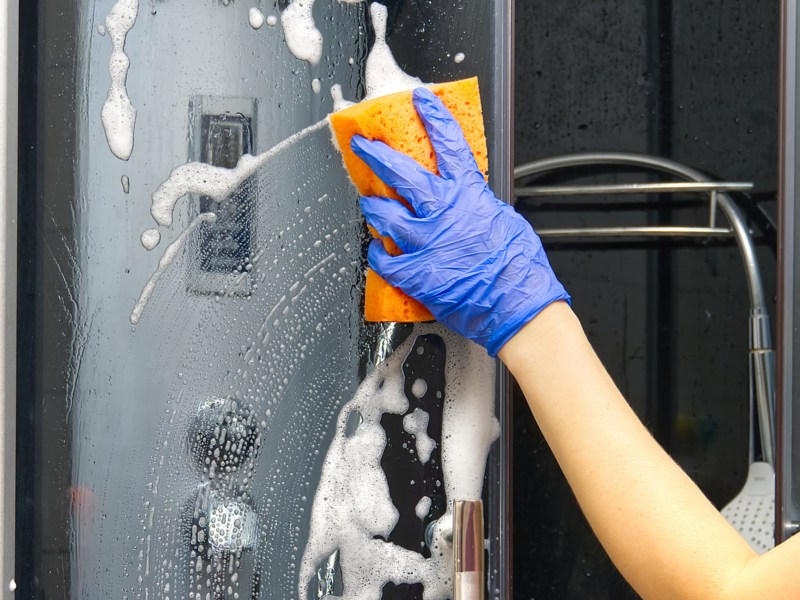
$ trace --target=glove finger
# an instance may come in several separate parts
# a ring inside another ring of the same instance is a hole
[[[437,96],[429,90],[421,87],[415,89],[412,96],[414,105],[425,127],[437,157],[439,171],[445,177],[451,179],[468,171],[480,172],[472,152],[466,140],[459,124]]]
[[[368,263],[373,270],[391,285],[397,287],[398,283],[399,275],[405,271],[406,258],[410,255],[391,256],[386,250],[383,244],[380,240],[372,240],[368,249]]]
[[[420,230],[415,221],[415,216],[404,206],[398,201],[381,197],[361,197],[360,202],[361,209],[368,223],[381,235],[391,238],[404,253],[413,252],[419,248],[420,244],[419,236]]]
[[[365,162],[383,182],[396,190],[398,194],[410,202],[415,212],[420,215],[428,215],[436,210],[439,195],[437,191],[440,178],[424,168],[408,156],[393,149],[381,141],[370,141],[360,136],[356,135],[351,138],[351,148],[355,154]]]

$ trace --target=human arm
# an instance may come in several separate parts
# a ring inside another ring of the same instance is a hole
[[[800,581],[796,566],[800,553],[800,539],[793,538],[762,556],[757,556],[682,470],[655,441],[626,402],[593,351],[576,316],[564,302],[550,304],[505,344],[498,354],[518,382],[543,433],[597,537],[621,573],[643,598],[678,600],[788,599],[798,597]]]

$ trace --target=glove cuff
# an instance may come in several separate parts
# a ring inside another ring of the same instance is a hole
[[[557,292],[542,302],[530,305],[527,310],[519,311],[518,309],[513,311],[513,314],[503,315],[506,317],[503,321],[493,332],[485,347],[488,353],[492,358],[496,358],[500,349],[526,325],[536,317],[541,311],[554,302],[559,301],[566,301],[571,307],[571,296],[556,279],[553,292]]]

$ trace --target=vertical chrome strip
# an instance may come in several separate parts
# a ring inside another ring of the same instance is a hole
[[[794,468],[792,457],[793,450],[792,427],[793,374],[795,289],[795,198],[796,147],[797,57],[797,0],[784,0],[782,4],[781,75],[780,99],[781,109],[779,132],[780,139],[779,156],[779,272],[778,341],[778,380],[776,444],[776,537],[779,543],[795,532],[796,515],[792,512],[792,472]]]
[[[15,501],[16,347],[16,264],[17,168],[18,76],[19,6],[15,0],[0,2],[0,292],[0,400],[0,494],[0,597],[13,597],[15,554]]]
[[[510,374],[498,360],[498,396],[497,409],[502,431],[496,446],[498,456],[497,474],[499,478],[499,489],[491,490],[495,495],[491,500],[488,528],[496,537],[497,556],[488,558],[487,578],[492,597],[513,598],[513,575],[512,571],[513,555],[513,463],[512,459],[513,443],[513,386]],[[513,203],[514,133],[514,80],[515,0],[495,1],[495,65],[496,71],[493,94],[496,100],[493,117],[497,132],[492,157],[493,163],[506,167],[504,172],[492,171],[493,191],[506,202]]]

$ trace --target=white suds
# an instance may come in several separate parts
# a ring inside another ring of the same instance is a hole
[[[465,54],[461,52],[460,52],[455,55],[454,60],[455,63],[460,63],[464,61],[465,59]]]
[[[142,245],[146,250],[150,251],[157,247],[160,242],[161,238],[160,232],[156,229],[146,229],[141,235],[140,240]]]
[[[423,496],[417,504],[415,508],[415,513],[418,518],[422,520],[427,516],[431,508],[432,500],[429,496]]]
[[[429,420],[429,415],[426,411],[419,409],[415,409],[413,413],[406,415],[403,420],[403,424],[404,430],[410,434],[415,436],[417,453],[421,463],[426,464],[430,459],[432,453],[436,446],[435,441],[429,437],[427,431]]]
[[[278,18],[274,15],[269,15],[266,20],[266,22],[269,26],[273,26],[277,25],[278,21]]]
[[[106,36],[106,29],[104,25],[100,24],[98,24],[96,28],[97,33],[102,36]]]
[[[356,103],[344,99],[342,89],[340,84],[335,84],[331,86],[331,95],[333,99],[333,108],[334,112],[344,109],[355,104]]]
[[[176,167],[165,182],[152,194],[151,214],[159,225],[168,226],[172,224],[174,207],[178,200],[185,195],[191,193],[208,196],[218,202],[223,201],[232,193],[266,161],[312,132],[326,126],[327,121],[323,120],[296,133],[260,155],[254,156],[247,154],[242,155],[236,167],[232,169],[228,169],[199,162],[192,162]]]
[[[133,149],[136,112],[131,103],[125,86],[130,61],[124,51],[125,40],[136,19],[138,12],[138,0],[118,0],[105,20],[105,27],[112,41],[112,51],[109,63],[109,71],[111,78],[111,84],[101,112],[101,117],[108,144],[113,154],[124,161],[129,159]]]
[[[430,559],[383,540],[392,532],[399,519],[399,513],[392,502],[381,460],[387,444],[386,435],[380,423],[383,414],[403,414],[408,410],[402,366],[417,336],[413,335],[362,381],[351,401],[344,406],[338,416],[335,437],[326,455],[312,507],[310,533],[301,564],[299,598],[308,598],[308,586],[316,583],[318,567],[338,549],[345,600],[379,600],[385,583],[423,583],[425,600],[444,600],[452,597],[452,547],[444,541],[444,533],[452,528],[451,508],[434,523]],[[494,412],[494,363],[480,347],[453,334],[440,325],[415,325],[416,335],[434,333],[442,337],[447,348],[446,375],[447,384],[442,433],[442,452],[448,508],[454,499],[474,499],[480,496],[489,447],[500,431]],[[415,411],[403,419],[416,431],[427,428],[427,414]],[[431,509],[431,497],[423,496],[416,503],[415,514],[422,520]],[[352,414],[359,416],[358,427],[352,432]]]
[[[319,79],[318,78],[314,78],[311,83],[312,90],[315,94],[319,94],[321,91],[321,83]]]
[[[314,0],[293,0],[281,15],[281,21],[287,46],[291,53],[299,60],[305,60],[313,64],[318,64],[322,54],[323,38],[321,33],[316,27],[312,13]]]
[[[248,14],[248,19],[249,23],[252,28],[257,30],[261,28],[264,24],[265,20],[263,13],[259,9],[255,7],[250,7]]]
[[[413,382],[411,390],[412,394],[417,398],[420,399],[424,396],[427,391],[427,383],[424,379],[418,378]]]
[[[156,287],[158,280],[169,267],[175,259],[191,233],[203,222],[212,222],[216,221],[216,215],[213,213],[200,213],[187,227],[174,242],[169,245],[160,259],[157,270],[153,274],[143,289],[134,307],[130,316],[130,323],[134,325],[138,324],[145,308]]]
[[[404,72],[397,64],[385,39],[388,14],[387,7],[374,2],[370,7],[370,11],[375,37],[375,42],[366,61],[365,74],[367,95],[366,100],[392,93],[416,88],[424,84],[419,78],[413,77]]]
[[[335,437],[326,456],[312,508],[310,534],[301,564],[299,583],[299,598],[309,598],[308,587],[316,578],[317,567],[337,549],[341,552],[341,574],[344,591],[343,600],[379,600],[384,583],[424,583],[426,600],[444,600],[449,597],[452,589],[452,551],[446,546],[437,547],[429,560],[419,554],[378,538],[387,538],[398,522],[399,514],[392,502],[385,473],[381,467],[381,459],[387,443],[386,435],[380,423],[383,414],[403,414],[409,407],[403,391],[402,363],[411,345],[407,342],[364,379],[352,400],[344,406],[338,418]],[[356,431],[348,433],[348,421],[355,410],[361,418]]]

